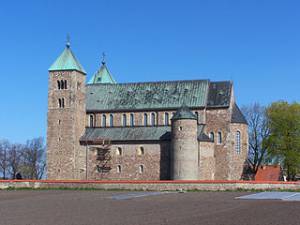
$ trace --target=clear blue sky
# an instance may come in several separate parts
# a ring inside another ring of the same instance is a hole
[[[245,105],[257,102],[267,105],[276,100],[300,101],[300,1],[255,0],[247,1],[236,0],[176,1],[143,1],[139,0],[133,1],[95,1],[29,0],[27,1],[0,1],[0,62],[1,68],[0,109],[0,138],[7,138],[14,142],[22,142],[33,137],[46,136],[47,90],[48,68],[64,49],[67,32],[71,35],[71,47],[90,77],[99,66],[102,52],[106,51],[108,67],[118,82],[190,79],[234,80],[236,98],[239,105]]]

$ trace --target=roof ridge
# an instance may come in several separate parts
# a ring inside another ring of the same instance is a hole
[[[92,85],[127,85],[142,84],[146,84],[163,83],[169,83],[186,82],[206,82],[210,83],[210,80],[208,79],[198,79],[200,80],[194,79],[196,80],[174,80],[158,81],[152,81],[136,82],[120,83],[113,84],[109,83],[100,83],[90,84],[92,83],[85,84],[89,86]]]

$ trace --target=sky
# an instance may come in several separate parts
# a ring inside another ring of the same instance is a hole
[[[223,80],[232,80],[237,103],[241,106],[257,102],[263,105],[268,105],[275,101],[284,100],[291,102],[300,100],[300,1],[254,0],[249,1],[235,0],[219,0],[171,1],[154,0],[148,1],[134,0],[87,0],[83,1],[69,0],[39,0],[15,1],[1,1],[0,10],[0,139],[8,139],[13,142],[24,142],[29,139],[41,136],[46,137],[47,109],[48,69],[64,49],[68,33],[71,39],[71,47],[76,56],[87,72],[88,80],[100,66],[102,52],[106,53],[107,66],[118,83],[129,82],[170,80],[209,79],[214,81]]]

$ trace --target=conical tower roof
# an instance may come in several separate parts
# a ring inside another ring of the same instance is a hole
[[[62,53],[51,66],[49,69],[49,71],[58,71],[71,70],[75,70],[83,73],[86,74],[86,72],[78,60],[77,60],[70,47],[70,43],[68,42],[66,45],[66,47]]]
[[[92,77],[89,81],[88,83],[91,84],[104,83],[108,83],[115,84],[116,82],[112,75],[110,73],[106,66],[106,64],[103,60],[100,68]]]
[[[172,120],[176,120],[187,119],[197,120],[197,116],[186,106],[184,105],[180,107],[176,112],[172,118]]]

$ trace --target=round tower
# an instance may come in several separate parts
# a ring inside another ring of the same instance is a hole
[[[172,118],[172,122],[171,153],[171,170],[171,179],[176,180],[198,180],[198,156],[197,123],[197,117],[186,107],[180,107],[177,111]]]

